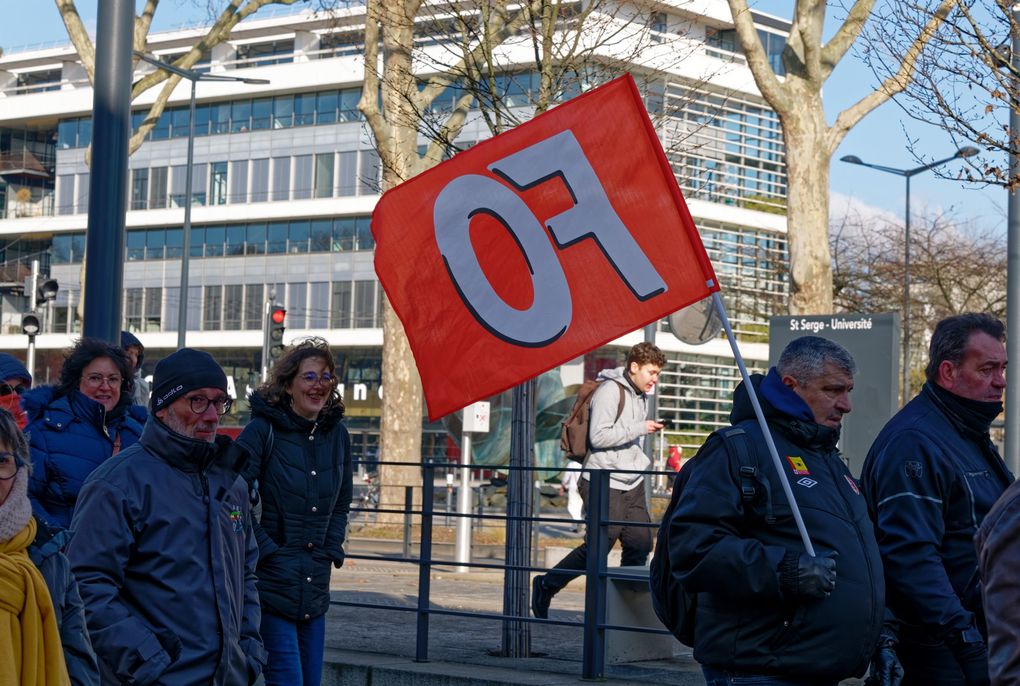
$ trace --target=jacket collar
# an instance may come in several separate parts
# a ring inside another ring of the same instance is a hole
[[[139,442],[146,451],[163,459],[177,469],[187,472],[198,472],[203,471],[224,452],[231,442],[228,437],[220,436],[212,443],[187,437],[172,430],[151,414],[144,427]]]

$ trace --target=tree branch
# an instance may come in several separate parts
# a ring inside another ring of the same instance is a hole
[[[874,5],[874,0],[856,0],[848,15],[831,40],[822,48],[821,61],[823,72],[823,81],[827,79],[833,70],[860,35]]]
[[[730,7],[736,33],[757,86],[766,100],[770,102],[775,109],[786,108],[789,101],[788,91],[779,81],[769,63],[755,28],[747,0],[727,0]]]

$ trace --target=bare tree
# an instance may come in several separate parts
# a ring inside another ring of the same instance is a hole
[[[822,89],[833,70],[860,36],[874,6],[874,0],[855,0],[834,35],[825,43],[823,35],[827,4],[824,0],[796,0],[790,34],[782,54],[785,76],[781,79],[773,69],[758,36],[747,0],[728,0],[739,42],[761,94],[781,118],[785,143],[788,186],[788,241],[790,260],[790,310],[794,313],[824,313],[832,311],[832,274],[828,236],[829,180],[828,173],[831,156],[847,133],[867,114],[907,87],[913,77],[919,56],[957,0],[941,0],[916,31],[905,38],[906,48],[895,68],[880,84],[838,115],[830,126],[825,119]]]
[[[961,0],[933,36],[929,48],[918,61],[916,78],[904,93],[909,97],[898,100],[908,114],[948,132],[958,145],[976,141],[984,150],[982,155],[968,160],[969,165],[964,175],[968,180],[1013,187],[1020,179],[1009,178],[1008,155],[1020,152],[1020,143],[1007,124],[1011,107],[1020,107],[1020,72],[1010,64],[1010,41],[1020,30],[1012,11],[1015,2],[1003,0]],[[890,6],[880,22],[875,22],[867,33],[868,49],[863,56],[877,75],[885,75],[905,51],[902,33],[912,31],[929,19],[930,9],[919,2],[900,2]]]
[[[944,317],[970,311],[983,311],[1004,319],[1006,312],[1006,249],[1004,236],[988,230],[978,230],[959,224],[952,215],[939,214],[926,216],[911,227],[910,262],[910,317],[912,369],[910,375],[912,388],[923,381],[923,362],[927,357],[925,346],[933,324]],[[877,222],[848,214],[832,232],[831,241],[836,309],[859,313],[903,310],[904,234],[902,225],[894,222]]]

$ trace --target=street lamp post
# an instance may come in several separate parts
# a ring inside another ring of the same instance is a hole
[[[868,163],[853,155],[842,156],[841,161],[862,166],[905,177],[905,209],[903,295],[903,321],[902,325],[903,337],[902,362],[902,401],[904,405],[909,399],[909,348],[910,330],[909,326],[910,294],[909,272],[910,264],[910,197],[911,177],[957,159],[970,157],[979,153],[976,147],[966,146],[960,148],[953,156],[911,169],[902,169]]]
[[[178,349],[185,347],[187,324],[187,299],[189,275],[190,241],[194,142],[195,134],[196,88],[197,81],[231,81],[249,84],[270,84],[266,79],[249,78],[199,72],[173,66],[143,53],[135,51],[134,55],[145,62],[189,81],[191,85],[189,111],[189,129],[187,147],[183,232],[178,320],[178,330],[177,343]]]

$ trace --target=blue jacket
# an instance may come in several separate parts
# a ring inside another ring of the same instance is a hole
[[[104,406],[76,390],[69,395],[53,398],[53,387],[44,387],[27,392],[23,397],[23,407],[28,415],[29,423],[25,430],[29,438],[30,452],[33,469],[29,485],[29,495],[36,518],[50,526],[67,529],[81,486],[89,474],[113,454],[115,440],[118,436],[121,451],[134,444],[142,433],[142,426],[119,406],[107,425]]]
[[[988,511],[1014,479],[988,438],[969,435],[933,390],[927,386],[886,424],[870,449],[862,471],[862,485],[881,550],[888,589],[887,604],[903,625],[901,636],[940,639],[948,632],[967,628],[976,620],[982,626],[981,596],[974,536]]]
[[[71,572],[70,563],[62,551],[69,538],[69,531],[48,529],[44,524],[39,524],[36,538],[28,549],[30,559],[40,571],[49,590],[54,607],[66,664],[72,686],[98,686],[100,682],[98,664],[86,627],[84,609],[75,579]]]
[[[94,470],[82,489],[72,523],[73,536],[67,551],[85,605],[87,622],[105,684],[247,686],[255,681],[266,659],[259,633],[260,611],[255,583],[257,545],[252,532],[247,487],[234,470],[228,439],[220,436],[215,444],[188,438],[169,430],[158,419],[149,418],[139,442]]]
[[[253,419],[238,438],[236,445],[248,453],[249,459],[242,473],[250,482],[258,478],[261,501],[261,521],[253,523],[259,542],[258,589],[263,608],[294,622],[320,616],[328,610],[331,569],[342,565],[344,558],[343,548],[353,490],[350,439],[339,408],[323,411],[316,422],[301,418],[284,408],[268,405],[259,394],[250,397]]]
[[[827,599],[806,601],[786,596],[781,589],[779,565],[790,552],[798,555],[804,551],[791,511],[743,383],[735,391],[731,422],[746,432],[758,473],[753,500],[741,496],[748,479],[741,477],[741,462],[714,433],[695,457],[678,473],[676,488],[684,489],[668,523],[671,572],[689,593],[697,594],[693,655],[698,662],[719,669],[762,675],[832,682],[863,674],[877,645],[883,621],[885,592],[879,553],[863,497],[835,447],[839,432],[816,423],[805,401],[783,385],[773,369],[764,382],[760,374],[752,377],[772,435],[817,554],[837,551],[835,588]]]

